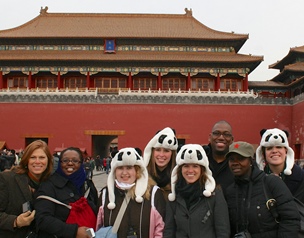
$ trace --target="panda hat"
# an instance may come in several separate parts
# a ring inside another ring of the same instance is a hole
[[[212,177],[212,173],[209,167],[209,163],[208,158],[202,146],[197,144],[187,144],[183,146],[182,146],[178,153],[176,157],[176,165],[173,170],[171,176],[171,191],[172,191],[168,196],[169,201],[174,201],[176,197],[175,188],[176,183],[177,179],[177,174],[178,168],[184,164],[197,164],[202,166],[205,167],[205,172],[207,177],[207,181],[205,183],[205,189],[202,194],[206,197],[210,197],[212,193],[215,189],[216,185],[214,178]]]
[[[115,202],[114,188],[115,186],[115,171],[117,167],[122,166],[133,166],[137,165],[141,168],[142,176],[138,179],[136,180],[135,185],[135,193],[136,197],[135,200],[139,203],[143,202],[143,197],[142,197],[145,193],[147,189],[148,183],[148,173],[145,165],[143,159],[134,148],[123,148],[118,151],[112,160],[111,165],[111,170],[108,177],[107,182],[109,201],[109,205],[108,203],[107,207],[112,210],[116,207]]]
[[[292,173],[292,169],[294,165],[294,153],[293,148],[289,147],[288,138],[288,133],[282,130],[275,128],[274,129],[270,129],[266,130],[266,129],[261,130],[260,135],[261,133],[262,138],[261,139],[260,144],[256,151],[256,161],[258,165],[258,167],[263,171],[266,163],[265,159],[263,155],[262,147],[266,147],[281,146],[286,148],[287,149],[286,162],[286,167],[284,170],[284,174],[287,175],[291,175]]]
[[[178,144],[177,139],[175,135],[175,131],[172,129],[168,127],[167,127],[162,130],[157,132],[155,136],[149,141],[144,150],[144,156],[143,154],[144,161],[146,166],[148,166],[151,157],[152,149],[153,148],[164,148],[172,150],[177,150]]]

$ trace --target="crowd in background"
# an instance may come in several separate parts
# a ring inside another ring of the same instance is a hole
[[[152,238],[156,237],[175,238],[193,237],[224,238],[236,237],[269,238],[286,237],[291,238],[302,237],[300,223],[301,219],[297,205],[304,202],[304,171],[295,163],[294,152],[288,142],[288,132],[275,128],[260,130],[261,140],[257,149],[247,142],[235,140],[231,125],[226,121],[219,121],[214,124],[208,137],[209,145],[189,144],[179,145],[175,130],[169,127],[159,130],[151,137],[143,151],[135,146],[112,151],[104,158],[86,156],[76,147],[68,147],[60,153],[51,154],[46,143],[40,140],[35,141],[28,145],[19,156],[12,150],[5,149],[1,151],[0,196],[0,237],[68,237],[75,238],[90,237],[96,231],[96,238],[101,237],[109,230],[121,238]],[[98,192],[92,180],[95,168],[107,174],[107,186]],[[10,197],[19,198],[11,201]]]

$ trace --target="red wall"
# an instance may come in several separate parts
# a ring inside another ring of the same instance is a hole
[[[304,102],[300,102],[302,103],[295,104],[293,107],[292,114],[292,133],[291,137],[293,144],[302,144],[300,152],[299,150],[300,157],[298,158],[304,159]]]
[[[168,126],[175,128],[178,136],[184,135],[188,136],[185,143],[191,143],[208,144],[208,136],[214,123],[219,120],[226,120],[232,124],[235,140],[244,140],[254,144],[258,144],[260,139],[259,133],[260,129],[276,127],[290,131],[294,129],[300,134],[300,129],[296,126],[292,127],[292,118],[298,117],[297,122],[300,128],[303,128],[303,113],[304,103],[295,106],[293,111],[291,106],[239,105],[180,105],[142,104],[138,105],[132,104],[47,104],[39,103],[35,104],[25,103],[1,103],[0,126],[0,141],[6,141],[9,148],[19,149],[25,146],[25,136],[35,134],[39,135],[44,134],[50,135],[49,140],[49,145],[52,151],[57,147],[77,146],[86,148],[88,153],[91,154],[91,136],[84,133],[85,130],[125,130],[125,135],[119,137],[119,148],[130,146],[144,148],[146,144],[155,133],[158,130]],[[303,142],[303,131],[302,129],[301,141]]]

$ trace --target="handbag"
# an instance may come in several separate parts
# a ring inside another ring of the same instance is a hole
[[[117,238],[117,233],[123,216],[127,206],[130,200],[130,197],[127,193],[126,195],[116,218],[113,226],[102,227],[98,229],[95,233],[95,238]]]
[[[60,205],[64,206],[69,209],[70,209],[70,212],[68,217],[66,221],[67,224],[77,224],[79,227],[84,226],[92,228],[95,228],[96,224],[97,218],[95,214],[92,209],[88,203],[87,199],[88,193],[89,195],[90,187],[86,192],[84,197],[82,197],[75,202],[68,205],[57,200],[49,196],[43,195],[37,197],[37,199],[46,199]]]
[[[266,205],[268,209],[271,213],[277,223],[279,223],[279,216],[276,210],[276,200],[274,199],[269,199],[269,194],[268,189],[267,191],[265,187],[266,179],[266,175],[263,182],[263,188],[266,199],[267,200]],[[298,233],[298,237],[300,238],[304,238],[304,204],[299,200],[295,197],[293,197],[293,199],[297,207],[298,212],[299,210],[300,220],[300,229]]]

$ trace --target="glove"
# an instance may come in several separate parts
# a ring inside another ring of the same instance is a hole
[[[31,211],[33,212],[29,211],[28,211],[19,215],[18,217],[17,215],[16,221],[16,225],[18,228],[26,226],[29,226],[34,219],[35,215],[35,210]]]

